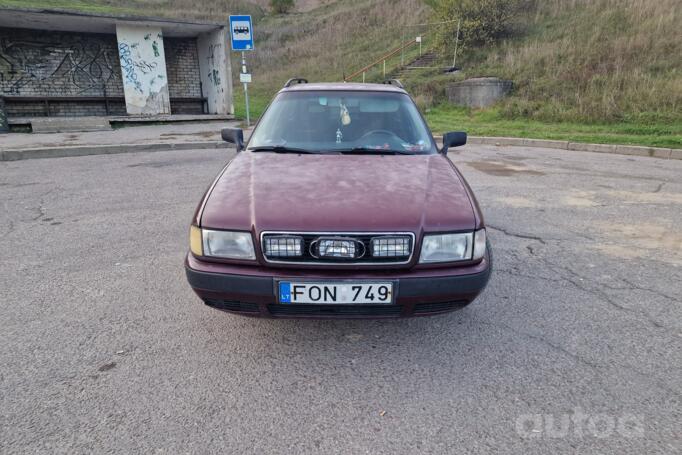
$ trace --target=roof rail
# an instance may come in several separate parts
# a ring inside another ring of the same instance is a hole
[[[294,84],[299,84],[308,83],[308,80],[304,78],[296,77],[297,78],[292,78],[287,81],[284,86],[284,88],[287,88]]]
[[[390,79],[383,81],[383,84],[392,85],[393,85],[402,89],[404,89],[404,87],[400,80],[396,79]]]

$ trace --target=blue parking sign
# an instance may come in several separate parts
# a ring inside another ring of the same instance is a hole
[[[253,50],[254,47],[252,21],[250,15],[234,15],[229,17],[229,21],[231,38],[232,50],[235,51],[240,51]]]

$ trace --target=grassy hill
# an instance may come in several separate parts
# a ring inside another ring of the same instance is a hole
[[[682,26],[682,2],[674,0],[542,0],[519,18],[520,26],[514,34],[494,45],[469,49],[457,57],[463,71],[455,75],[436,70],[414,71],[403,81],[417,100],[435,131],[463,128],[473,134],[528,137],[594,142],[635,144],[682,148]],[[443,25],[410,29],[404,25],[441,21],[449,18],[436,17],[424,2],[417,0],[343,0],[329,3],[306,13],[263,18],[258,25],[258,50],[251,59],[256,82],[251,88],[255,93],[256,113],[289,76],[300,75],[315,80],[340,80],[343,75],[369,63],[400,43],[403,35],[442,32]],[[445,85],[455,80],[478,76],[496,76],[512,79],[516,85],[512,96],[495,108],[474,111],[445,104]],[[452,65],[453,46],[435,49],[441,67]],[[369,80],[381,80],[383,71],[380,65],[367,75]],[[400,55],[387,61],[389,74],[400,65]],[[425,52],[431,42],[425,39]]]
[[[253,15],[258,18],[264,16],[264,11],[258,1],[238,0],[103,0],[0,0],[0,8],[37,8],[56,9],[104,14],[127,14],[156,17],[164,17],[176,19],[186,19],[218,21],[226,21],[231,11],[238,11]]]
[[[594,142],[652,145],[682,148],[682,18],[682,2],[677,0],[543,0],[521,15],[516,33],[493,45],[468,49],[458,56],[459,74],[444,74],[439,70],[414,71],[403,81],[417,100],[435,131],[463,129],[472,134],[547,138]],[[257,116],[288,77],[301,76],[314,80],[338,81],[346,74],[369,63],[400,43],[404,37],[425,34],[424,52],[434,50],[441,66],[452,65],[452,44],[433,50],[429,37],[452,25],[411,27],[415,24],[449,19],[436,16],[429,5],[434,0],[298,0],[296,12],[275,17],[267,12],[267,0],[0,0],[0,6],[47,7],[104,12],[124,12],[180,18],[223,20],[231,13],[249,13],[255,16],[256,51],[247,56],[254,78],[250,91],[253,111]],[[444,103],[444,87],[452,81],[475,76],[498,76],[514,80],[515,90],[507,100],[492,109],[471,111]],[[387,61],[387,72],[397,71],[401,60],[399,55]],[[379,67],[367,74],[368,80],[381,80],[383,68]],[[238,114],[243,114],[242,92],[237,89],[235,102]],[[417,47],[407,50],[406,61],[416,56]]]
[[[470,50],[461,61],[467,76],[495,75],[515,80],[516,88],[512,101],[505,106],[505,112],[513,117],[527,117],[545,120],[593,121],[646,120],[679,121],[682,102],[682,2],[675,0],[544,0],[522,18],[522,29],[496,46]]]

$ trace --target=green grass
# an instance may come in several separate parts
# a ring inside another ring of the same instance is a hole
[[[682,149],[682,123],[657,123],[617,122],[606,124],[563,122],[548,122],[526,119],[507,119],[498,109],[474,110],[446,105],[439,105],[427,110],[425,116],[434,133],[441,133],[449,131],[464,131],[473,136],[512,137],[557,140],[587,143],[651,146]]]
[[[249,94],[250,116],[252,124],[262,115],[274,94],[266,91],[254,89],[254,84],[249,84]],[[246,111],[243,84],[236,82],[234,85],[234,98],[233,100],[235,112],[235,117],[240,120],[246,120]]]
[[[0,0],[0,8],[19,8],[54,9],[99,14],[117,14],[139,16],[160,17],[189,20],[226,21],[229,14],[235,11],[246,14],[251,14],[257,22],[264,14],[263,9],[257,4],[248,0]]]
[[[646,146],[682,149],[682,125],[673,123],[668,124],[664,123],[621,122],[604,124],[569,122],[548,122],[526,119],[508,119],[499,109],[475,110],[443,104],[425,110],[425,117],[435,135],[450,131],[464,131],[473,136],[506,137],[557,140],[586,143],[628,145]],[[264,111],[273,95],[266,90],[255,89],[251,84],[249,90],[251,120],[253,124]],[[245,106],[242,84],[235,84],[235,117],[240,120],[245,120]]]
[[[71,10],[75,11],[104,14],[135,14],[137,10],[129,8],[123,8],[107,4],[103,4],[85,0],[0,0],[0,8],[20,8],[51,9]]]
[[[537,8],[522,15],[517,32],[494,44],[467,48],[459,60],[466,77],[497,76],[514,81],[514,91],[500,108],[506,118],[525,118],[547,122],[565,121],[586,124],[609,122],[616,124],[630,120],[646,118],[665,123],[672,122],[682,123],[682,59],[673,57],[682,55],[682,3],[678,0],[545,0],[537,2]]]

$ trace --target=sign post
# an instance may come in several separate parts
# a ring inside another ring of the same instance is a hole
[[[251,81],[251,75],[247,72],[245,56],[245,52],[242,50],[242,71],[240,74],[240,80],[243,84],[245,96],[246,111],[246,115],[247,127],[250,127],[250,114],[248,92],[248,85]]]
[[[247,72],[245,55],[245,51],[250,51],[254,49],[253,30],[251,16],[247,15],[235,15],[229,17],[232,51],[241,51],[242,56],[240,80],[243,84],[245,97],[247,127],[250,127],[250,114],[248,94],[248,85],[251,81],[251,74]]]

